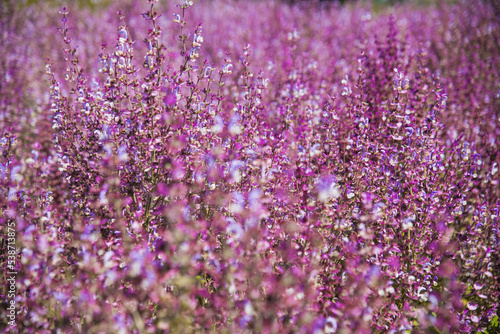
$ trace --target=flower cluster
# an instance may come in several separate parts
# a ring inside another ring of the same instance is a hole
[[[98,11],[82,11],[82,22],[65,8],[58,13],[47,4],[16,6],[15,15],[0,17],[1,42],[12,50],[0,49],[0,107],[0,260],[5,268],[8,255],[4,235],[13,221],[17,230],[17,327],[10,327],[3,312],[0,327],[12,332],[157,333],[161,332],[296,333],[496,332],[499,328],[500,259],[499,230],[500,189],[499,184],[500,90],[499,14],[491,4],[462,2],[414,7],[411,3],[378,11],[360,4],[347,7],[321,3],[239,2],[232,1],[204,2],[182,1],[174,7],[153,1],[132,2]],[[24,25],[22,17],[33,17],[33,25]],[[46,32],[58,25],[59,37]],[[96,31],[97,23],[110,22]]]

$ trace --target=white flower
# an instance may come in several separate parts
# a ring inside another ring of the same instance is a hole
[[[204,77],[209,77],[210,73],[213,69],[212,67],[208,66],[207,66],[204,71]]]
[[[191,61],[196,61],[196,60],[199,56],[199,47],[192,47],[190,51],[190,55],[189,56]]]
[[[203,42],[203,38],[200,33],[195,33],[193,39],[193,46],[196,47],[200,47],[202,42]],[[200,31],[201,33],[201,30]]]
[[[332,317],[328,317],[326,320],[325,334],[326,333],[335,333],[337,330],[337,321],[336,319]]]
[[[491,175],[493,176],[497,173],[499,169],[498,170],[498,166],[497,162],[495,162],[492,167]]]
[[[289,32],[288,35],[288,40],[297,40],[301,37],[300,36],[297,31],[297,30],[292,31],[294,32]]]
[[[231,74],[232,72],[231,67],[232,69],[233,65],[229,63],[225,65],[224,64],[222,71],[223,74]]]
[[[421,301],[427,301],[428,299],[428,293],[424,287],[419,287],[418,292],[417,290],[417,295]]]
[[[193,6],[193,1],[185,0],[184,1],[184,2],[178,5],[180,8],[185,9],[189,8],[189,7]]]
[[[124,43],[127,39],[128,38],[128,34],[125,28],[121,28],[118,33],[119,33],[119,41],[120,43]]]

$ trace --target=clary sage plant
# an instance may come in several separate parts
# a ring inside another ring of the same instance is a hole
[[[99,9],[71,8],[58,10],[46,3],[4,2],[0,19],[0,217],[2,278],[15,277],[2,288],[1,329],[14,333],[498,333],[500,277],[499,241],[500,35],[500,10],[492,3],[472,0],[420,5],[409,3],[377,10],[366,3],[341,5],[334,2],[222,1],[185,1],[175,4],[149,0],[123,2]],[[9,319],[11,303],[16,311]]]

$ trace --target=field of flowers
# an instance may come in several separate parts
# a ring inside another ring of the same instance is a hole
[[[500,160],[500,6],[493,1],[410,2],[380,7],[380,1],[342,4],[331,1],[164,1],[68,2],[65,8],[54,1],[6,0],[0,3],[0,230],[1,296],[0,329],[13,333],[499,333],[500,260],[499,256]]]

